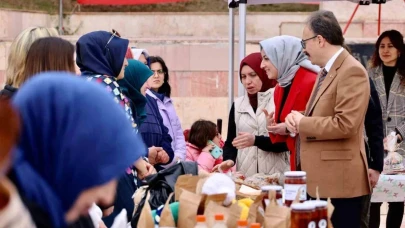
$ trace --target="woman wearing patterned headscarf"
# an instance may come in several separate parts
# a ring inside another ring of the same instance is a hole
[[[274,94],[275,111],[269,114],[266,112],[267,126],[272,143],[286,143],[289,150],[291,152],[290,159],[291,170],[296,170],[295,141],[296,139],[294,135],[289,133],[284,122],[285,118],[292,110],[299,111],[304,111],[311,94],[316,78],[320,68],[310,63],[302,49],[300,39],[290,36],[277,36],[260,42],[262,60],[261,67],[266,73],[269,79],[277,80],[278,84],[275,89]]]

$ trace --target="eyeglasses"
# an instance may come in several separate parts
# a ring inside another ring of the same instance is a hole
[[[306,41],[316,38],[318,35],[316,35],[312,37],[304,40],[301,40],[301,44],[303,49],[307,48],[306,47]]]
[[[164,72],[161,68],[160,70],[152,70],[153,73],[156,74],[154,73],[160,74],[164,74]]]
[[[120,38],[122,36],[114,29],[112,29],[112,34],[105,46],[105,49],[107,47],[110,42],[111,42],[114,37],[116,37]]]

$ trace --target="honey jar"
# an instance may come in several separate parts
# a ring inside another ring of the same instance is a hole
[[[302,171],[289,171],[284,173],[285,177],[284,186],[285,205],[289,207],[295,199],[298,193],[299,193],[299,198],[300,202],[302,202],[306,201],[307,197],[306,186],[307,188],[306,181],[306,172]]]
[[[276,193],[276,200],[278,205],[283,206],[282,188],[281,186],[273,185],[269,185],[265,186],[262,186],[261,189],[263,197],[263,198],[262,202],[264,210],[265,210],[267,206],[270,202],[269,198],[268,198],[270,190],[271,191],[275,191]]]
[[[315,206],[315,212],[313,216],[317,228],[326,228],[328,225],[328,214],[327,205],[328,205],[327,201],[317,200],[313,200],[315,201],[307,201],[303,203],[306,204],[313,204],[311,205]]]
[[[314,220],[313,221],[313,217],[315,213],[315,206],[312,204],[296,203],[291,205],[291,228],[316,228],[316,224]]]

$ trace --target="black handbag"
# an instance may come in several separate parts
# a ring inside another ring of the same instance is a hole
[[[136,204],[136,210],[134,215],[131,220],[131,227],[136,228],[138,223],[139,218],[144,204],[146,199],[148,191],[150,195],[149,202],[152,211],[161,206],[165,204],[168,199],[169,195],[174,192],[174,188],[178,177],[182,175],[187,174],[198,175],[198,166],[196,162],[182,161],[166,169],[162,170],[157,173],[146,178],[146,182],[148,186],[141,200],[137,206]],[[170,203],[174,202],[174,198],[173,196]]]

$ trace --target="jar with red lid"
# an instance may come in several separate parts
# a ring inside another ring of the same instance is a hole
[[[326,228],[328,225],[328,212],[327,205],[328,205],[327,201],[319,200],[315,200],[313,201],[307,201],[303,203],[306,204],[313,204],[311,205],[315,206],[314,220],[316,222],[317,228]]]
[[[270,202],[269,198],[268,198],[270,190],[271,191],[275,191],[276,193],[276,201],[278,205],[283,206],[283,204],[282,187],[277,185],[268,185],[266,186],[262,186],[261,189],[263,197],[262,203],[263,205],[264,211]]]
[[[295,199],[299,191],[299,198],[300,202],[302,202],[306,201],[307,197],[306,186],[307,188],[306,179],[306,172],[302,171],[289,171],[284,173],[285,178],[284,185],[284,189],[285,205],[289,207]]]
[[[311,204],[297,203],[291,205],[291,228],[316,228],[316,224],[312,217],[314,217],[313,216],[315,212],[315,206]]]

